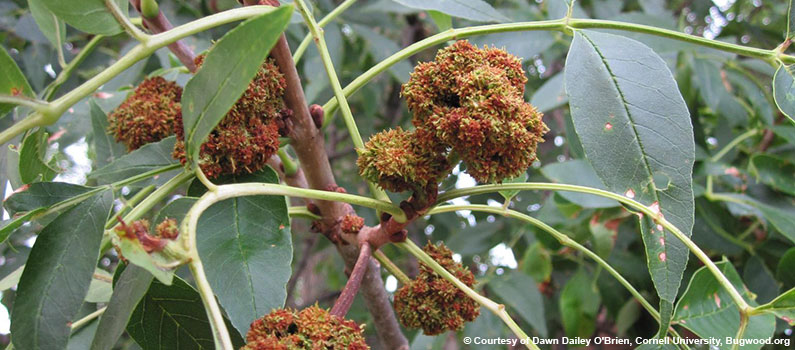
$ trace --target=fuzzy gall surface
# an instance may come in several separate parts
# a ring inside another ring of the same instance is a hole
[[[405,131],[399,127],[395,129],[384,130],[372,136],[361,151],[357,160],[360,175],[368,181],[377,183],[381,187],[389,191],[398,192],[409,190],[419,191],[442,180],[451,168],[444,151],[433,142],[431,136],[423,130]]]
[[[419,275],[410,283],[401,287],[396,293],[394,299],[394,306],[400,322],[407,328],[422,329],[425,335],[436,335],[448,331],[455,331],[461,329],[465,322],[472,322],[479,314],[479,305],[454,285],[437,274],[428,266],[421,263]],[[442,266],[467,286],[473,286],[475,282],[474,274],[465,267],[453,260],[451,251],[442,244],[438,246],[429,243],[422,249]]]
[[[285,107],[283,97],[287,82],[271,58],[264,63],[246,90],[201,146],[198,160],[203,172],[211,179],[223,175],[253,173],[263,168],[270,157],[277,151],[279,146],[277,118]],[[182,120],[180,115],[176,128],[177,140],[173,155],[184,164],[186,160]],[[197,66],[201,65],[204,59],[204,54],[196,57]]]
[[[351,234],[355,234],[359,232],[363,228],[364,224],[364,219],[361,217],[354,214],[348,214],[342,217],[340,224],[341,230],[346,233]]]
[[[363,329],[353,321],[342,319],[332,315],[326,310],[316,306],[312,306],[299,311],[288,309],[277,309],[252,323],[246,337],[247,344],[240,350],[313,350],[317,349],[340,350],[363,350],[370,349],[366,343],[362,334]]]
[[[159,76],[144,79],[139,85],[115,110],[108,115],[109,131],[114,137],[116,141],[125,144],[129,152],[149,143],[156,142],[173,134],[176,123],[181,115],[181,102],[182,88],[178,85]]]
[[[413,123],[418,130],[425,130],[431,134],[434,141],[457,154],[466,166],[468,173],[481,183],[493,183],[517,176],[526,170],[536,158],[536,149],[547,129],[542,120],[542,114],[523,99],[524,87],[527,80],[522,69],[521,60],[501,50],[493,48],[480,49],[463,40],[438,52],[435,60],[418,65],[401,91],[414,115]]]

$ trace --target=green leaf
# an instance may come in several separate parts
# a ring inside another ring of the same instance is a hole
[[[777,69],[773,79],[773,91],[775,102],[780,111],[789,118],[792,123],[795,123],[795,71],[792,65],[781,65]]]
[[[534,242],[526,251],[521,262],[521,271],[533,277],[534,280],[538,283],[546,282],[550,279],[553,268],[550,252],[548,252],[540,242]]]
[[[627,195],[648,206],[659,206],[662,215],[689,237],[694,223],[694,200],[692,186],[692,172],[695,156],[694,136],[688,109],[666,64],[655,52],[639,42],[620,36],[590,31],[577,31],[567,58],[566,69],[566,87],[575,128],[588,158],[595,171],[610,191]],[[646,217],[641,224],[642,235],[646,249],[648,268],[663,305],[671,306],[677,294],[688,258],[688,249],[669,232],[660,232],[655,222]]]
[[[625,337],[629,329],[636,324],[640,315],[640,304],[634,299],[629,299],[621,308],[616,318],[616,322],[617,334],[620,337]]]
[[[287,5],[255,18],[249,19],[236,27],[221,38],[208,53],[201,68],[186,85],[182,97],[183,121],[186,138],[186,152],[189,158],[196,162],[201,144],[245,91],[290,20],[293,6]]]
[[[96,191],[99,189],[61,182],[38,182],[26,186],[16,192],[4,201],[3,205],[12,216],[21,213],[43,208],[48,208],[56,204],[63,203],[72,199],[81,199],[77,196],[88,198],[89,192]]]
[[[791,325],[795,324],[795,288],[793,288],[779,296],[770,302],[758,307],[757,310],[762,311],[771,312],[787,322]]]
[[[795,164],[786,159],[766,154],[757,154],[752,156],[749,165],[749,172],[756,177],[757,181],[761,182],[775,189],[789,194],[795,196],[795,184],[792,180],[795,175]]]
[[[716,113],[725,118],[733,125],[741,125],[746,123],[748,118],[748,112],[740,103],[733,93],[727,90],[727,82],[723,80],[727,73],[713,60],[695,58],[693,64],[693,69],[698,79],[696,81],[700,87],[699,91],[704,103]]]
[[[597,291],[593,279],[583,270],[579,270],[566,283],[562,290],[559,302],[561,317],[565,332],[568,337],[573,337],[590,338],[594,331],[596,318],[600,303],[600,296]]]
[[[98,184],[108,184],[126,179],[130,177],[154,170],[179,163],[171,156],[176,139],[175,135],[156,142],[147,144],[132,152],[124,155],[118,158],[109,164],[90,173],[87,178],[96,180]]]
[[[772,127],[772,129],[776,135],[786,140],[789,144],[795,145],[795,126],[789,125],[777,125]]]
[[[21,181],[26,184],[35,182],[48,181],[52,180],[57,174],[60,169],[55,168],[54,159],[46,160],[46,156],[48,145],[48,135],[43,128],[35,132],[28,133],[24,139],[20,147],[18,168]]]
[[[725,289],[706,267],[702,267],[694,273],[686,290],[677,304],[674,320],[697,335],[702,338],[717,338],[722,340],[726,338],[734,338],[739,328],[740,322],[740,313],[736,304]],[[771,315],[761,315],[750,318],[743,339],[767,339],[773,336],[775,329],[775,318]],[[715,264],[750,305],[756,306],[756,302],[753,301],[738,274],[730,262],[725,260]],[[762,345],[749,344],[742,349],[759,349]],[[727,349],[731,346],[723,346]]]
[[[440,32],[447,30],[452,28],[452,19],[450,15],[437,11],[433,10],[429,10],[428,13],[438,28]]]
[[[47,38],[54,47],[62,45],[66,42],[65,36],[66,32],[66,28],[65,23],[61,20],[45,6],[41,0],[28,0],[29,8],[34,19],[40,30]]]
[[[132,265],[124,268],[122,272],[117,274],[117,278],[114,279],[113,294],[106,310],[100,318],[96,334],[93,339],[90,350],[103,350],[112,349],[121,335],[122,335],[129,321],[133,311],[144,296],[148,290],[153,278],[151,274],[145,270],[136,266]]]
[[[26,78],[20,70],[16,63],[10,56],[4,47],[0,47],[0,94],[15,96],[36,97]],[[11,104],[4,104],[0,103],[0,118],[2,118],[15,107]]]
[[[543,337],[547,337],[548,333],[544,310],[544,299],[538,289],[534,280],[523,273],[513,271],[490,281],[487,285],[491,291],[501,298],[504,303],[511,307],[509,310],[517,313]]]
[[[209,350],[214,349],[214,342],[211,329],[201,297],[195,289],[179,277],[175,277],[172,286],[167,286],[154,279],[146,293],[134,310],[126,329],[129,334],[143,350],[159,350],[163,349],[176,350]],[[236,332],[231,332],[231,336],[236,349],[244,343],[242,339]]]
[[[71,334],[66,350],[83,350],[87,349],[90,345],[92,339],[95,335],[97,331],[98,321],[95,319],[89,323],[83,326]]]
[[[24,265],[18,268],[3,278],[0,282],[0,292],[7,290],[17,285],[23,273]]]
[[[115,141],[112,136],[108,133],[108,129],[109,125],[106,114],[93,98],[89,103],[89,108],[91,119],[92,129],[93,135],[92,139],[95,156],[95,168],[99,169],[111,163],[122,156],[126,154],[126,149],[124,145]]]
[[[17,295],[11,317],[11,331],[14,335],[13,342],[15,348],[24,349],[60,349],[65,347],[69,339],[70,329],[69,324],[77,314],[87,293],[99,256],[100,243],[103,235],[105,221],[112,206],[112,191],[105,191],[63,213],[41,231],[31,252],[19,283]]]
[[[521,174],[513,178],[503,180],[502,184],[503,183],[521,183],[526,182],[528,177],[526,171]],[[506,190],[502,191],[499,191],[500,195],[508,202],[520,192],[522,192],[518,190]]]
[[[565,105],[568,101],[568,97],[566,94],[565,87],[564,74],[558,73],[550,78],[540,87],[536,90],[531,99],[530,103],[537,108],[539,112],[545,113]]]
[[[112,277],[105,270],[97,269],[94,274],[95,276],[91,281],[85,300],[86,302],[93,303],[107,303],[110,299],[112,292],[113,292],[110,280]],[[104,279],[96,278],[97,274],[106,278]]]
[[[783,255],[780,259],[778,265],[776,269],[776,279],[781,282],[785,290],[786,289],[795,288],[795,248],[789,248]]]
[[[788,206],[767,204],[743,194],[722,194],[723,197],[733,198],[736,202],[744,204],[757,209],[772,226],[791,241],[795,242],[795,206],[789,205]]]
[[[70,1],[56,0],[40,0],[42,4],[50,11],[70,25],[81,31],[92,34],[109,35],[114,35],[121,32],[122,28],[108,8],[106,7],[105,0],[74,0]],[[117,5],[125,18],[128,14],[128,2],[125,0],[113,0]]]
[[[438,11],[449,15],[455,17],[481,22],[507,22],[511,20],[503,15],[486,2],[482,0],[392,0],[400,4],[414,9]]]
[[[289,219],[285,197],[279,196],[246,196],[226,200],[215,204],[206,210],[200,218],[197,227],[197,246],[209,282],[236,329],[242,334],[246,333],[252,321],[268,313],[273,309],[283,307],[286,297],[286,286],[291,274],[292,246]],[[255,182],[278,183],[278,175],[269,167],[260,173],[230,178],[231,182]]]
[[[386,59],[396,52],[400,51],[400,46],[391,39],[373,30],[373,28],[363,25],[351,24],[351,26],[357,34],[366,40],[368,49],[376,61],[382,61]],[[405,61],[401,61],[389,68],[390,74],[396,79],[401,82],[407,81],[413,69],[410,63]]]
[[[599,189],[607,189],[604,184],[596,174],[595,170],[587,160],[574,160],[556,163],[551,163],[541,168],[541,173],[553,182],[591,187]],[[606,208],[620,206],[617,201],[599,196],[563,191],[558,193],[566,199],[584,208]]]

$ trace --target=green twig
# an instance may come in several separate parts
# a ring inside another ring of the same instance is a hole
[[[70,328],[73,333],[100,316],[106,311],[107,307],[103,307],[70,324]]]
[[[0,94],[0,104],[10,104],[27,107],[37,111],[43,111],[46,113],[48,106],[47,102],[32,98],[20,95],[21,96],[14,96],[10,95]]]
[[[77,55],[66,65],[53,82],[48,85],[45,89],[44,100],[49,101],[59,88],[64,83],[68,80],[76,69],[94,50],[102,40],[105,37],[101,35],[95,35]]]
[[[303,0],[295,0],[295,4],[301,12],[318,47],[322,61],[326,71],[336,99],[339,103],[339,107],[353,144],[355,148],[360,149],[364,148],[364,144],[360,134],[336,72],[324,38],[323,29],[319,27],[312,16]],[[368,181],[369,188],[376,198],[385,201],[389,201],[389,198],[385,191],[372,182]],[[331,115],[329,112],[325,115]]]
[[[346,0],[338,6],[324,17],[317,23],[320,28],[324,27],[333,20],[340,15],[347,9],[354,4],[358,0]],[[304,38],[293,54],[293,60],[297,63],[301,58],[305,52],[312,40],[312,34],[308,33]]]
[[[735,147],[743,141],[759,133],[759,129],[751,129],[739,135],[731,141],[718,152],[711,157],[710,160],[712,162],[716,162],[718,161]]]
[[[393,275],[404,285],[410,284],[411,280],[406,274],[401,271],[399,267],[392,262],[381,250],[376,250],[373,255],[380,263],[383,267]]]
[[[130,20],[121,10],[114,0],[105,0],[105,4],[109,11],[114,17],[124,30],[133,38],[140,42],[145,44],[151,37],[145,33],[133,24]]]
[[[630,198],[607,191],[583,186],[549,183],[507,183],[498,185],[485,185],[462,189],[452,190],[439,195],[438,202],[441,203],[458,197],[509,190],[542,190],[565,191],[591,194],[615,200],[635,209],[655,220],[678,239],[685,244],[688,248],[710,271],[735,302],[742,313],[747,313],[750,307],[734,286],[703,250],[694,243],[689,237],[654,210]]]
[[[565,32],[573,28],[578,29],[611,29],[649,34],[708,47],[745,56],[764,60],[772,65],[776,65],[776,58],[787,64],[795,64],[795,56],[783,54],[779,56],[775,50],[759,49],[705,38],[675,31],[639,24],[614,21],[585,19],[570,19],[565,18],[556,20],[524,22],[476,26],[466,28],[450,29],[419,41],[401,50],[377,64],[355,79],[343,89],[345,96],[349,96],[357,91],[376,76],[400,61],[428,48],[442,44],[450,40],[461,39],[473,36],[505,32],[543,30]],[[335,96],[322,107],[329,116],[339,107]]]

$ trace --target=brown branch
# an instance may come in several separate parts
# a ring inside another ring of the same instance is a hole
[[[358,258],[346,284],[339,297],[332,308],[329,314],[342,318],[344,318],[353,302],[361,285],[364,276],[369,265],[369,262],[372,256],[372,249],[369,244],[363,244],[360,248]]]
[[[311,116],[304,94],[302,84],[294,62],[284,33],[270,52],[286,79],[285,103],[293,112],[290,118],[294,124],[288,136],[292,141],[291,145],[295,152],[306,177],[306,181],[309,188],[324,190],[332,190],[337,188],[325,147],[324,137]],[[367,259],[366,270],[362,277],[361,292],[367,307],[374,319],[374,325],[386,349],[408,349],[408,341],[402,333],[383,285],[380,269],[371,259]],[[318,222],[318,227],[329,237],[340,237],[342,233],[337,222],[344,216],[354,212],[350,205],[338,202],[316,201],[315,205],[323,217]],[[359,250],[356,244],[336,244],[337,248],[349,268],[354,268],[359,255]],[[278,1],[264,0],[263,4],[278,5]],[[249,5],[257,1],[245,0],[245,4]],[[348,236],[349,240],[355,241],[355,237]]]
[[[170,22],[160,10],[156,17],[150,18],[143,15],[141,11],[141,0],[130,0],[130,2],[137,11],[142,14],[143,25],[151,32],[155,34],[161,33],[174,28]],[[196,72],[197,67],[194,61],[195,55],[191,48],[186,45],[182,39],[168,45],[168,47],[190,72]]]

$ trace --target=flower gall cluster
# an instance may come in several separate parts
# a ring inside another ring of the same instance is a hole
[[[536,158],[536,149],[547,129],[539,112],[523,99],[526,80],[520,59],[496,48],[478,48],[465,41],[460,41],[438,52],[434,61],[419,64],[401,91],[413,116],[414,132],[399,132],[388,130],[374,136],[359,156],[367,158],[359,163],[360,173],[368,180],[375,181],[385,189],[399,191],[421,187],[444,177],[452,165],[446,159],[460,158],[466,166],[466,171],[481,183],[492,183],[518,176],[527,169]],[[376,155],[387,157],[382,160],[372,160]],[[445,159],[444,166],[438,166],[438,159]],[[421,152],[411,153],[417,147]]]
[[[178,119],[181,120],[181,102],[182,88],[178,85],[159,76],[155,76],[144,80],[121,104],[121,105],[108,115],[109,131],[114,137],[116,141],[125,144],[129,151],[137,149],[145,144],[158,141],[173,134]]]
[[[247,344],[240,350],[313,350],[317,349],[340,350],[365,350],[370,349],[366,343],[362,334],[363,329],[353,321],[344,319],[331,315],[328,311],[317,306],[312,306],[299,311],[288,309],[277,309],[252,323],[246,337]]]
[[[263,168],[270,157],[278,150],[279,144],[278,119],[285,107],[282,99],[286,85],[286,80],[272,59],[268,59],[263,64],[245,92],[211,133],[200,148],[198,163],[205,174],[212,179],[221,175],[251,173]],[[184,137],[180,115],[177,131],[177,141],[173,156],[185,164],[186,160]],[[202,65],[205,56],[201,55],[196,58],[197,67]]]
[[[479,314],[479,305],[453,284],[435,273],[430,267],[421,263],[419,275],[409,283],[401,287],[396,293],[394,299],[394,307],[400,321],[405,327],[422,329],[425,335],[437,335],[449,330],[454,331],[461,329],[465,322],[473,321]],[[473,286],[475,282],[474,274],[465,267],[453,260],[451,251],[442,244],[438,246],[429,243],[422,249],[436,261],[467,286]]]

